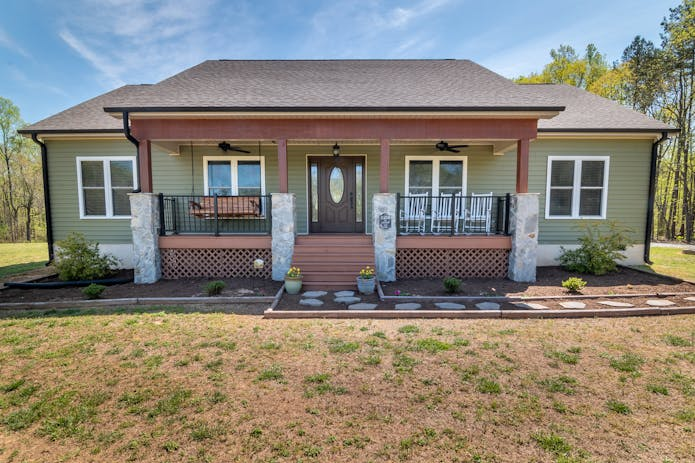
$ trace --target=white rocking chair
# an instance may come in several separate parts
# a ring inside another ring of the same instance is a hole
[[[464,224],[464,233],[479,233],[484,230],[485,233],[489,235],[491,231],[493,192],[480,194],[471,193],[470,206],[466,212]]]
[[[459,227],[459,220],[461,216],[462,195],[459,193],[449,196],[440,196],[433,198],[431,217],[431,231],[433,234],[444,233],[451,233],[456,234]],[[453,218],[452,215],[452,200],[453,202]]]
[[[414,233],[424,234],[426,225],[426,215],[428,206],[429,198],[428,194],[413,194],[403,198],[403,206],[400,211],[400,216],[399,216],[401,232],[405,234]]]

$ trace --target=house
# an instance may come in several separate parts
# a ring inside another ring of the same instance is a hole
[[[254,276],[281,279],[291,263],[303,267],[306,286],[351,286],[359,267],[375,262],[380,280],[428,276],[501,277],[533,282],[537,265],[554,265],[562,246],[576,246],[580,225],[590,220],[615,221],[632,229],[635,243],[627,252],[630,264],[647,260],[657,145],[676,129],[581,89],[562,85],[519,85],[468,60],[336,60],[260,61],[209,60],[153,85],[126,85],[29,126],[21,132],[41,145],[46,178],[50,246],[72,231],[80,231],[128,267],[135,267],[136,282],[149,283],[161,278]]]

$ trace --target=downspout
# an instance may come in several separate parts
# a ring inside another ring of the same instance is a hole
[[[141,191],[140,186],[140,162],[139,145],[139,141],[131,134],[129,122],[129,114],[126,110],[122,113],[123,123],[123,129],[125,137],[136,147],[136,166],[138,182],[138,187],[132,191],[134,193],[138,193]]]
[[[54,243],[53,236],[51,206],[50,199],[49,178],[47,160],[47,148],[45,144],[38,139],[37,133],[31,133],[31,139],[40,146],[42,171],[44,204],[45,209],[46,229],[46,234],[48,250],[48,255],[49,259],[47,265],[50,265],[54,260],[54,251],[53,247]]]
[[[646,224],[644,254],[644,262],[650,264],[654,263],[650,259],[650,250],[653,231],[654,217],[655,195],[657,178],[657,173],[656,171],[659,145],[668,139],[668,132],[662,132],[661,138],[653,143],[652,146],[650,172],[647,215]]]

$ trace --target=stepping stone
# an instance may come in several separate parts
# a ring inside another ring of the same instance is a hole
[[[445,310],[457,310],[466,309],[465,305],[451,302],[438,302],[434,304],[437,308]]]
[[[647,300],[646,303],[651,306],[658,307],[665,307],[675,305],[675,303],[669,300],[663,299],[659,299],[655,300]]]
[[[416,310],[421,308],[421,304],[417,303],[411,303],[400,303],[395,305],[395,309],[398,310]]]
[[[476,307],[481,310],[499,310],[500,306],[500,304],[492,302],[483,302],[476,304]]]
[[[310,306],[314,307],[318,307],[323,305],[323,301],[313,298],[310,298],[306,299],[301,299],[299,302],[300,305]]]
[[[350,310],[374,310],[377,306],[377,304],[371,303],[358,303],[356,304],[352,304],[348,306],[349,311]]]
[[[512,304],[516,306],[523,309],[537,310],[541,310],[548,309],[548,307],[544,305],[538,303],[528,302],[517,302]]]
[[[254,294],[254,291],[249,289],[243,288],[242,288],[238,290],[237,291],[238,294],[243,295]]]
[[[684,299],[688,301],[695,301],[695,297],[685,297]]]
[[[325,291],[306,291],[308,292],[304,292],[302,296],[304,297],[311,298],[316,298],[321,297],[326,295],[328,293]]]
[[[586,306],[586,304],[582,302],[570,301],[568,302],[560,302],[559,305],[566,309],[584,309]]]
[[[338,298],[343,297],[350,297],[354,296],[354,291],[338,291],[333,294]]]
[[[616,301],[599,301],[598,304],[604,305],[612,307],[616,307],[625,308],[634,307],[634,305],[629,303],[622,302]]]
[[[362,300],[358,297],[350,296],[344,296],[340,297],[336,297],[333,301],[337,303],[341,303],[350,304],[358,303]]]

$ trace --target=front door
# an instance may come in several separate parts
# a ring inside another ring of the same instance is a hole
[[[339,156],[341,157],[309,157],[309,209],[310,233],[364,233],[364,157]]]

